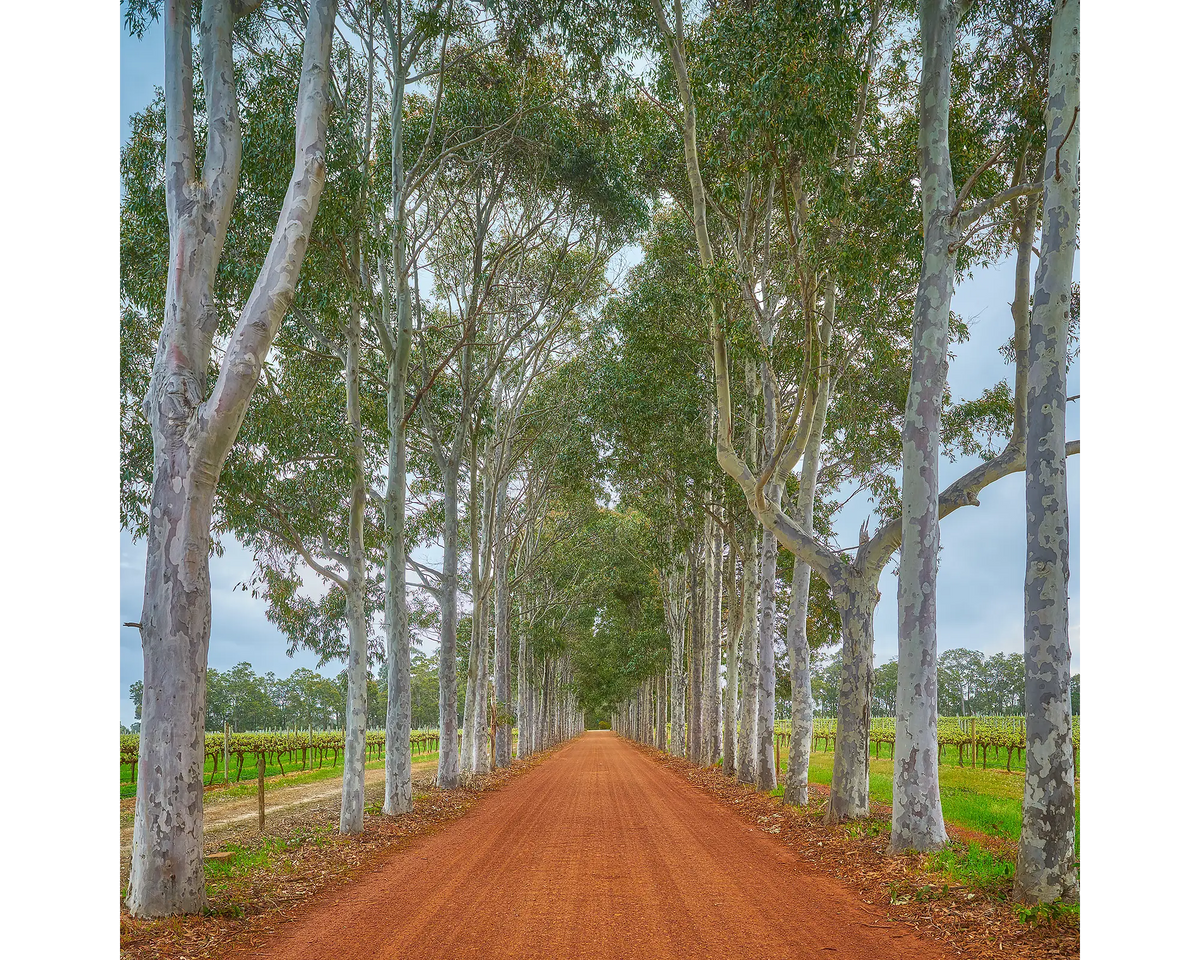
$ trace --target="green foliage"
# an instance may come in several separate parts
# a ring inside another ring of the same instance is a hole
[[[1012,861],[998,856],[974,842],[969,842],[965,847],[957,842],[929,856],[925,869],[947,874],[954,881],[967,883],[981,888],[994,895],[1005,896],[1011,886],[1015,868]]]
[[[1044,923],[1050,924],[1065,917],[1072,916],[1078,919],[1080,908],[1079,902],[1067,902],[1060,899],[1046,903],[1040,902],[1029,906],[1018,904],[1013,905],[1014,914],[1020,922],[1035,926]]]

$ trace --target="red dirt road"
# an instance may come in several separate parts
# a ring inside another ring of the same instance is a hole
[[[298,921],[283,926],[280,937],[253,955],[282,960],[508,958],[679,960],[694,958],[821,958],[923,960],[942,957],[940,950],[905,927],[889,922],[835,881],[802,873],[787,848],[660,767],[610,733],[589,733],[478,806],[464,818],[399,853],[357,883],[317,899]]]

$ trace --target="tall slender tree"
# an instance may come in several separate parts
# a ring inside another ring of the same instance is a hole
[[[208,132],[202,170],[197,171],[192,75],[192,14],[189,0],[166,0],[164,35],[167,130],[165,190],[170,236],[170,265],[164,320],[145,410],[154,438],[154,477],[150,501],[145,599],[140,627],[145,658],[143,713],[131,869],[127,903],[134,916],[154,916],[201,911],[205,902],[202,854],[203,734],[206,668],[211,615],[209,564],[212,505],[221,469],[243,419],[268,350],[291,301],[324,182],[324,153],[329,104],[329,70],[336,0],[313,0],[309,9],[297,102],[295,166],[268,254],[233,331],[212,390],[206,389],[215,338],[221,319],[213,299],[213,288],[236,192],[242,152],[232,41],[234,20],[259,4],[212,1],[204,3],[199,22]]]
[[[1027,415],[1025,638],[1026,779],[1014,885],[1015,897],[1027,901],[1078,897],[1078,877],[1074,845],[1075,792],[1072,741],[1070,650],[1068,625],[1069,534],[1066,485],[1066,366],[1072,302],[1072,282],[1079,212],[1079,108],[1080,0],[1056,0],[1052,31],[1048,98],[1046,110],[1046,150],[1043,164],[1044,210],[1040,260],[1036,277],[1029,340],[1030,359]]]

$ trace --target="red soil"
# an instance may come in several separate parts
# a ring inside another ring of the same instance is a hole
[[[638,958],[821,958],[931,960],[945,956],[939,947],[892,921],[835,880],[805,872],[788,849],[609,733],[589,733],[502,791],[487,798],[461,820],[394,855],[354,885],[333,890],[315,900],[298,920],[285,926],[272,944],[255,948],[254,956],[296,960],[460,958]]]

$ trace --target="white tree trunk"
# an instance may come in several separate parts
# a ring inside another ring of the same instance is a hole
[[[403,144],[403,109],[405,93],[405,71],[395,71],[391,111],[392,187],[392,266],[397,288],[395,319],[388,370],[387,410],[388,424],[388,479],[385,493],[384,519],[387,541],[385,580],[385,628],[388,670],[387,709],[385,723],[385,763],[383,815],[400,816],[413,810],[411,771],[411,673],[409,621],[406,588],[407,546],[404,526],[405,518],[407,461],[406,428],[402,426],[407,402],[407,380],[412,338],[412,306],[408,273],[406,178]],[[403,31],[403,2],[397,5],[398,31],[392,30],[392,63],[400,62],[399,36]],[[385,282],[383,301],[387,305],[386,273],[381,260],[380,277]]]
[[[839,698],[837,733],[829,805],[825,819],[827,823],[868,816],[869,810],[869,756],[867,746],[870,717],[873,653],[873,616],[880,597],[873,578],[855,578],[837,598],[842,620],[842,677]]]
[[[324,183],[330,53],[336,0],[313,0],[309,10],[297,103],[296,148],[293,173],[267,256],[225,352],[216,385],[205,400],[208,370],[218,318],[212,292],[240,173],[241,145],[232,55],[233,7],[213,0],[202,10],[201,55],[204,70],[208,137],[203,173],[197,180],[193,110],[191,3],[168,0],[165,11],[166,199],[170,243],[166,306],[153,375],[144,406],[153,433],[154,461],[141,633],[144,655],[144,695],[130,877],[126,904],[135,917],[201,912],[205,905],[202,811],[206,675],[211,616],[209,568],[212,503],[221,469],[239,430],[269,348],[292,298]]]
[[[813,729],[813,703],[811,693],[810,651],[807,633],[807,620],[811,580],[811,566],[795,557],[787,627],[787,645],[792,686],[791,715],[791,736],[783,800],[786,804],[807,805],[810,754]],[[823,432],[827,413],[830,389],[830,371],[827,366],[820,370],[816,410],[810,434],[804,450],[798,495],[801,531],[811,537],[813,531],[813,517]],[[826,287],[825,325],[822,330],[823,347],[827,348],[833,322],[835,290],[831,281]]]
[[[683,612],[674,619],[671,629],[671,662],[670,666],[671,692],[670,753],[680,758],[685,755],[686,703],[685,691],[686,687],[685,664],[685,631],[686,613]],[[674,593],[678,594],[684,590],[684,576],[673,572],[671,579],[674,584]],[[679,600],[672,600],[678,610],[687,611],[686,603]]]
[[[1027,413],[1025,640],[1026,768],[1024,800],[1014,885],[1017,900],[1047,901],[1078,898],[1078,873],[1074,845],[1075,792],[1069,683],[1071,658],[1068,625],[1069,536],[1066,482],[1066,361],[1071,290],[1079,210],[1079,0],[1058,0],[1052,27],[1044,184],[1043,230],[1030,327],[1030,362]]]
[[[495,689],[496,705],[499,721],[496,731],[496,766],[502,768],[510,766],[512,743],[511,705],[511,662],[509,559],[509,545],[505,515],[507,496],[507,476],[501,482],[497,491],[497,509],[494,568],[495,572]]]
[[[756,783],[760,790],[769,791],[776,787],[774,756],[775,671],[774,644],[776,621],[775,593],[778,552],[778,540],[773,532],[763,527],[760,596],[760,618],[758,635],[757,696],[756,732],[757,736]],[[766,461],[774,454],[777,440],[777,400],[772,380],[764,360],[761,373],[764,402],[764,441],[763,457]],[[768,483],[764,491],[768,502],[779,507],[782,491],[778,484]],[[767,343],[773,338],[773,330],[767,332]]]
[[[704,537],[702,532],[693,545],[690,569],[687,659],[688,667],[687,706],[687,730],[686,734],[687,756],[692,763],[699,764],[701,760],[701,706],[702,668],[705,626],[707,618],[704,600]]]
[[[957,0],[924,0],[921,9],[923,63],[919,97],[919,142],[922,163],[923,259],[914,312],[912,370],[902,433],[902,532],[898,592],[899,618],[898,677],[891,852],[936,850],[947,842],[938,787],[936,589],[940,541],[938,476],[943,395],[946,379],[950,307],[954,276],[952,211],[956,202],[950,160],[948,124],[953,50],[958,20]]]
[[[738,692],[738,673],[737,668],[740,644],[743,607],[741,599],[744,595],[745,585],[743,581],[743,592],[740,596],[734,589],[736,578],[736,565],[733,548],[736,528],[731,525],[730,552],[730,568],[728,602],[730,614],[728,620],[725,647],[725,683],[722,708],[723,718],[722,741],[722,771],[726,776],[733,777],[736,771],[736,756]]]
[[[457,745],[458,730],[456,656],[457,633],[458,487],[458,461],[455,457],[448,463],[443,475],[443,500],[444,504],[442,588],[439,595],[440,616],[439,685],[439,725],[440,729],[437,786],[446,789],[455,789],[458,785],[460,769]]]
[[[720,754],[720,677],[721,643],[722,569],[723,552],[722,527],[713,521],[711,529],[710,551],[706,573],[709,601],[709,624],[706,637],[701,726],[703,737],[702,763],[706,766],[715,764]]]
[[[739,701],[739,715],[736,742],[737,779],[744,783],[755,783],[757,775],[757,658],[759,650],[757,632],[758,621],[757,608],[759,588],[758,566],[759,558],[756,530],[751,527],[745,547],[743,613],[738,685]]]
[[[347,329],[345,363],[347,420],[352,439],[352,461],[354,476],[350,492],[347,570],[346,609],[349,643],[346,728],[340,825],[342,834],[361,834],[364,825],[367,710],[367,666],[366,553],[364,539],[364,524],[367,493],[366,469],[359,394],[361,331],[361,319],[357,304],[352,304]],[[352,257],[357,268],[357,249],[353,249]]]

